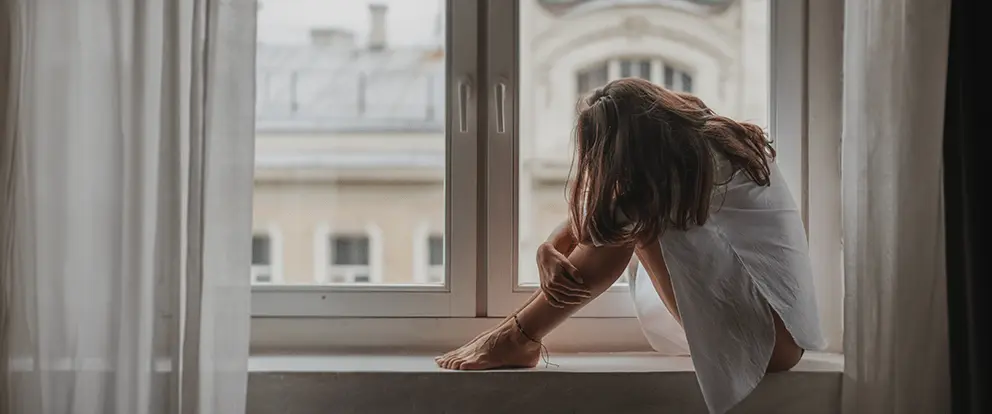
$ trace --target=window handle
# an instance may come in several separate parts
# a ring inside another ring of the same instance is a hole
[[[494,93],[496,108],[496,123],[497,133],[501,134],[505,133],[506,115],[505,116],[506,83],[501,81],[496,84]]]
[[[458,108],[459,130],[462,134],[468,132],[468,109],[469,101],[471,98],[471,91],[472,87],[470,78],[466,76],[461,79],[458,83]]]

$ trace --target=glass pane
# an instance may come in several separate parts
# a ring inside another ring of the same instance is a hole
[[[418,283],[414,269],[424,261],[414,247],[421,244],[425,234],[443,234],[445,219],[445,0],[374,1],[370,0],[260,0],[258,15],[256,135],[256,160],[254,198],[254,219],[257,227],[278,229],[281,239],[279,274],[273,280],[289,284],[318,284],[327,282],[401,284]]]
[[[443,236],[431,236],[428,241],[429,251],[429,266],[443,266],[444,253]]]
[[[560,81],[561,76],[578,76],[580,92],[588,92],[614,78],[630,74],[659,82],[671,89],[692,91],[717,113],[767,127],[769,52],[768,0],[687,0],[702,23],[689,29],[697,32],[685,35],[687,27],[673,8],[683,9],[669,2],[615,2],[600,0],[520,0],[520,54],[519,167],[519,252],[518,281],[523,284],[536,283],[538,276],[533,258],[536,247],[567,217],[565,189],[572,159],[576,97],[569,91],[574,83]],[[597,66],[603,68],[601,80],[584,76]],[[737,50],[716,50],[712,44],[733,45]],[[664,45],[678,45],[678,49],[669,49]],[[606,64],[611,61],[620,62],[611,67]]]
[[[692,76],[687,73],[683,72],[681,75],[681,89],[682,91],[691,93],[693,91],[692,84]]]
[[[271,265],[271,242],[269,236],[259,235],[255,235],[252,239],[252,265]]]
[[[632,77],[632,61],[624,59],[620,63],[621,70],[620,73],[620,77]]]
[[[641,60],[639,63],[639,72],[637,76],[644,79],[651,80],[651,62],[648,60]]]
[[[580,97],[591,92],[595,89],[604,85],[608,79],[608,65],[605,61],[585,69],[578,71],[577,77],[578,87],[577,91]]]
[[[331,264],[340,266],[345,265],[357,265],[366,266],[370,265],[369,260],[369,239],[366,237],[354,237],[344,236],[333,238],[331,244],[333,248],[331,255],[333,259]]]

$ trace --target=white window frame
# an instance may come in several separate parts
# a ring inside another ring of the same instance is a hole
[[[332,318],[415,318],[420,317],[459,318],[476,316],[476,282],[478,255],[478,157],[478,95],[478,21],[480,1],[448,0],[446,6],[446,73],[447,79],[446,120],[445,207],[446,279],[444,286],[407,284],[371,285],[277,285],[253,286],[252,314],[256,319],[269,318],[327,317]],[[315,273],[319,273],[321,268],[314,265]]]
[[[495,2],[447,0],[447,142],[445,247],[447,281],[444,286],[307,286],[254,286],[252,344],[255,349],[319,348],[436,349],[458,345],[518,307],[534,289],[516,284],[518,264],[517,223],[518,188],[517,175],[518,126],[517,118],[518,50],[517,0]],[[842,284],[839,193],[840,97],[843,3],[826,0],[769,0],[771,33],[770,127],[783,171],[807,224],[820,312],[831,351],[840,352]],[[627,287],[618,285],[589,305],[548,339],[553,348],[581,351],[646,350],[647,345],[634,317]],[[463,154],[485,154],[483,174],[478,174],[477,158]],[[694,85],[702,93],[707,78],[693,75]],[[487,43],[480,49],[478,27],[485,27]],[[477,67],[480,53],[487,53],[486,67]],[[662,71],[663,59],[652,62],[652,71]],[[423,336],[424,329],[444,334]],[[486,25],[476,25],[481,17],[487,19]]]
[[[253,230],[253,238],[257,236],[263,236],[269,239],[269,254],[270,262],[267,266],[251,264],[251,282],[253,286],[281,284],[284,283],[283,275],[282,236],[277,226],[271,224],[264,227]],[[266,271],[270,276],[271,282],[260,282],[256,281],[258,274]]]

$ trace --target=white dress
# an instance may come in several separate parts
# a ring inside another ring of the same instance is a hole
[[[704,398],[711,413],[722,414],[744,399],[761,382],[774,347],[775,328],[770,308],[777,312],[800,347],[807,350],[822,349],[825,345],[820,330],[806,236],[800,214],[777,166],[771,165],[770,186],[761,187],[739,172],[726,184],[715,188],[710,215],[705,225],[685,231],[667,231],[660,237],[660,247],[669,271],[677,303],[685,328],[684,333],[662,302],[643,266],[639,266],[631,288],[637,314],[647,338],[655,349],[671,350],[673,346],[689,351]],[[719,170],[729,177],[729,166],[724,160]]]

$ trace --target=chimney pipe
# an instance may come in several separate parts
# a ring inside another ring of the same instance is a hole
[[[386,15],[388,9],[387,5],[374,3],[369,5],[370,15],[370,28],[368,48],[373,51],[380,51],[386,49],[387,45],[387,38]]]

